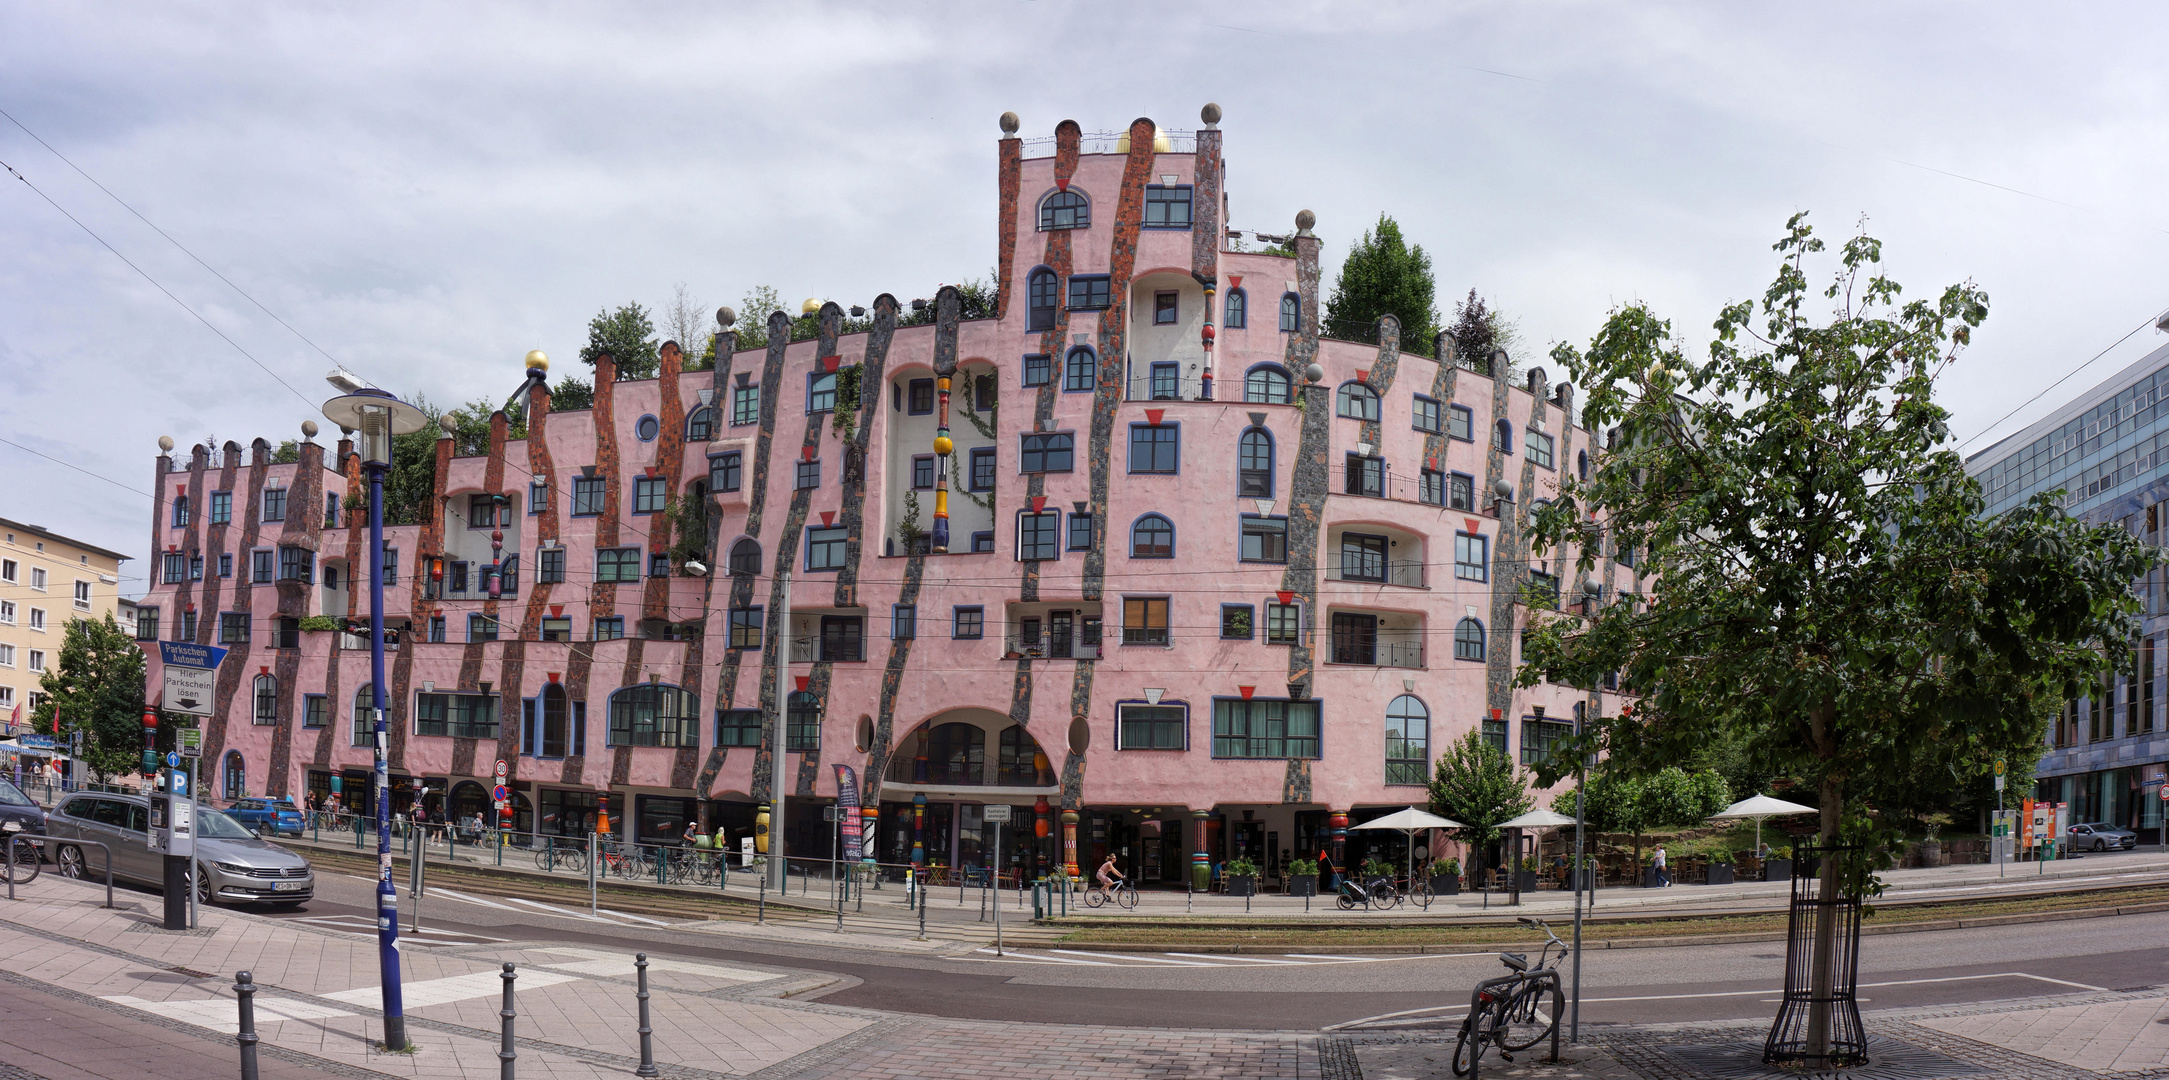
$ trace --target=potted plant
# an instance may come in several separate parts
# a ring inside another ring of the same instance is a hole
[[[1360,868],[1360,881],[1367,889],[1371,882],[1383,879],[1390,883],[1396,879],[1396,865],[1374,857],[1365,859]]]
[[[1458,895],[1461,890],[1460,863],[1455,857],[1433,862],[1430,872],[1430,888],[1435,895],[1446,896]]]
[[[1721,849],[1710,854],[1704,883],[1708,885],[1727,885],[1734,883],[1734,869],[1735,853],[1728,849]]]
[[[1317,891],[1318,864],[1316,860],[1306,859],[1290,859],[1286,864],[1287,894],[1291,896],[1315,896]]]
[[[1576,872],[1579,878],[1578,888],[1582,891],[1591,892],[1595,890],[1598,876],[1597,861],[1594,855],[1581,855]],[[1571,856],[1569,861],[1571,866],[1574,861]]]
[[[327,616],[305,616],[299,622],[298,629],[305,633],[334,632],[341,629],[340,620]]]
[[[1764,879],[1767,882],[1788,881],[1792,878],[1793,868],[1790,849],[1772,849],[1771,856],[1764,860]]]
[[[1255,896],[1260,870],[1258,864],[1248,857],[1238,857],[1228,861],[1223,868],[1227,887],[1227,894],[1231,896]]]

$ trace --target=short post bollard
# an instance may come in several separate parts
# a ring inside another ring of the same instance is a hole
[[[757,908],[757,924],[765,923],[765,898],[767,874],[763,871],[759,876],[759,894]]]
[[[922,891],[918,906],[918,933],[917,940],[926,941],[925,923],[926,919],[926,905],[925,898]]]
[[[234,988],[238,1003],[238,1033],[236,1037],[239,1050],[241,1080],[259,1080],[258,1049],[259,1036],[256,1034],[253,1009],[253,997],[256,991],[250,971],[240,971]]]
[[[636,958],[639,1044],[641,1061],[634,1075],[642,1077],[655,1077],[660,1075],[654,1060],[650,1016],[650,996],[648,986],[648,962],[644,953],[637,953]]]
[[[515,1080],[516,1061],[515,1038],[515,1011],[514,988],[517,977],[514,964],[505,962],[502,971],[503,991],[501,1011],[501,1046],[499,1051],[501,1080]]]

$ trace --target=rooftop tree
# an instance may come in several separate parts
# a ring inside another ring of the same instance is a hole
[[[1375,228],[1367,231],[1353,246],[1343,264],[1323,313],[1323,333],[1329,337],[1354,341],[1374,340],[1380,315],[1394,314],[1402,326],[1400,340],[1404,351],[1428,356],[1440,327],[1431,259],[1420,245],[1408,246],[1395,220],[1382,214]]]
[[[1630,711],[1599,718],[1537,769],[1545,784],[1572,770],[1578,752],[1597,749],[1626,771],[1659,770],[1718,740],[1734,740],[1763,768],[1799,778],[1819,804],[1819,845],[1853,849],[1821,862],[1822,895],[1876,896],[1901,834],[1871,811],[1872,794],[1928,770],[1979,775],[1999,756],[2038,756],[2051,713],[2122,662],[2139,607],[2130,585],[2160,560],[2124,530],[2069,519],[2052,492],[1993,517],[1949,441],[1947,417],[1934,392],[1988,312],[1988,296],[1969,282],[1911,301],[1879,269],[1881,244],[1864,234],[1845,242],[1827,288],[1828,317],[1811,318],[1810,258],[1824,250],[1801,214],[1788,221],[1775,279],[1761,298],[1723,308],[1704,363],[1689,361],[1668,322],[1639,303],[1616,310],[1585,351],[1562,346],[1553,351],[1587,395],[1582,422],[1610,441],[1588,480],[1564,476],[1557,499],[1534,515],[1536,544],[1580,543],[1585,573],[1597,552],[1629,547],[1646,555],[1652,595],[1603,604],[1590,619],[1557,620],[1533,635],[1519,680],[1593,685],[1615,671],[1640,695]],[[1834,985],[1833,909],[1823,907],[1809,974],[1818,992]],[[1828,1000],[1808,1015],[1808,1064],[1825,1065],[1832,1046]],[[1606,545],[1591,534],[1598,520],[1611,535]]]
[[[658,343],[649,313],[641,304],[634,302],[623,305],[614,312],[600,311],[589,323],[589,342],[580,350],[580,360],[593,368],[599,357],[606,354],[612,356],[617,366],[617,379],[624,380],[655,378],[659,370]]]

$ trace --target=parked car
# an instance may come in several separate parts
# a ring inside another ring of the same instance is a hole
[[[2076,823],[2067,830],[2068,849],[2075,851],[2087,851],[2130,850],[2136,847],[2137,837],[2134,831],[2109,824],[2109,823]]]
[[[291,906],[313,898],[313,870],[302,856],[260,838],[223,813],[199,806],[194,813],[194,880],[200,901],[263,902]],[[103,860],[97,848],[70,844],[70,840],[98,841],[110,847],[114,879],[157,888],[163,886],[163,856],[149,849],[149,803],[146,797],[104,792],[70,794],[47,819],[47,844],[59,872],[70,877],[103,878]]]
[[[42,837],[47,831],[47,816],[44,810],[9,780],[0,777],[0,845],[6,845],[10,836]],[[39,857],[34,840],[31,845],[15,844],[14,857],[26,863]]]
[[[285,835],[299,838],[304,833],[305,819],[302,813],[288,798],[259,798],[236,799],[224,812],[231,819],[261,836]]]

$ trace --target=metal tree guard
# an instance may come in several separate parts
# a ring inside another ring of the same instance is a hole
[[[1858,856],[1860,848],[1843,846],[1820,848],[1801,846],[1797,851],[1798,869],[1792,880],[1785,986],[1780,1009],[1766,1041],[1763,1061],[1768,1064],[1802,1066],[1819,1069],[1850,1068],[1867,1064],[1866,1037],[1856,999],[1861,897],[1844,885],[1843,861]],[[1836,895],[1824,895],[1819,863],[1826,859],[1840,860]],[[1818,980],[1814,962],[1818,945],[1826,939],[1833,943],[1833,961],[1826,980]],[[1828,1005],[1826,1022],[1818,1023],[1818,1005]]]

